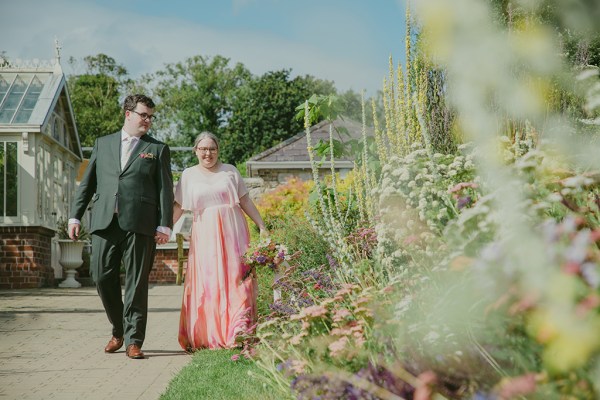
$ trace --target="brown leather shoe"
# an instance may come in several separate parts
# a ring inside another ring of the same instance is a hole
[[[129,345],[128,345],[126,350],[126,354],[129,358],[136,359],[143,359],[145,358],[144,354],[139,346],[135,344],[131,344]]]
[[[108,343],[104,350],[107,353],[113,353],[120,349],[123,345],[123,337],[118,338],[113,336]]]

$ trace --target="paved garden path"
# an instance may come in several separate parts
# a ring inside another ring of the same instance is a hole
[[[124,348],[113,354],[104,354],[103,349],[110,337],[110,327],[95,288],[65,289],[0,290],[0,400],[17,399],[73,399],[82,400],[109,399],[113,400],[130,399],[158,399],[165,390],[169,382],[192,358],[180,350],[177,340],[179,315],[183,286],[151,286],[149,293],[149,317],[146,340],[143,349],[147,358],[143,360],[132,360],[125,357]]]

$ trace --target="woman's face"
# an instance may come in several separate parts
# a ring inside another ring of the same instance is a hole
[[[218,161],[218,149],[216,143],[212,139],[208,138],[203,138],[197,145],[195,149],[196,154],[201,165],[205,168],[209,169],[215,166]]]

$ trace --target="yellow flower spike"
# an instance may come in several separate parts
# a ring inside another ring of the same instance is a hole
[[[600,319],[596,316],[583,320],[578,320],[570,314],[572,321],[567,321],[567,324],[560,326],[560,330],[557,335],[544,350],[543,355],[544,364],[550,372],[556,372],[563,373],[587,364],[592,354],[600,348],[600,335],[598,335],[600,327]]]
[[[600,348],[600,317],[595,314],[590,314],[585,317],[578,316],[572,309],[561,304],[539,309],[532,313],[527,324],[527,330],[540,343],[545,345],[543,356],[544,365],[553,373],[558,372],[562,373],[582,366],[588,362],[591,355]]]
[[[451,55],[453,51],[452,38],[453,37],[450,33],[454,28],[456,17],[456,11],[451,2],[442,0],[430,0],[421,7],[421,16],[423,24],[426,28],[424,33],[426,38],[424,42],[425,46],[425,51],[429,54],[433,55],[440,60],[447,60]]]
[[[544,297],[550,300],[551,304],[574,304],[576,299],[577,291],[581,284],[579,278],[561,273],[555,273],[548,281],[544,295]]]
[[[507,107],[513,115],[527,116],[536,115],[540,115],[545,112],[546,104],[546,94],[541,87],[531,80],[523,80],[519,86],[513,88],[513,93],[511,97],[512,101]]]
[[[543,71],[551,71],[558,66],[558,57],[556,57],[556,44],[552,38],[553,34],[549,28],[536,24],[528,24],[521,30],[514,31],[514,33],[511,37],[512,41],[512,46],[519,56],[524,58],[529,63],[534,63],[534,67]]]
[[[533,312],[529,318],[527,329],[530,335],[534,337],[540,343],[545,344],[556,338],[558,334],[558,327],[560,322],[555,319],[551,313],[544,309],[540,309]]]

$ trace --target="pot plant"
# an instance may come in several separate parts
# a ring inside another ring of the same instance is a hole
[[[57,286],[63,288],[77,288],[83,285],[75,279],[76,271],[83,263],[83,252],[84,246],[88,243],[89,235],[82,224],[78,240],[71,240],[68,235],[68,220],[61,217],[57,222],[58,243],[60,248],[60,257],[59,262],[64,268],[66,275],[66,279]]]

